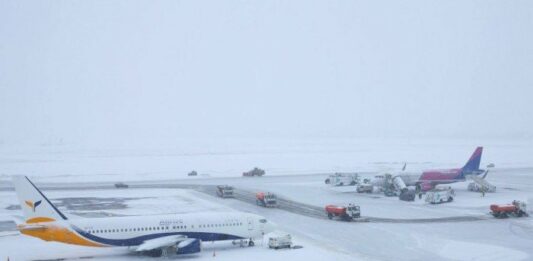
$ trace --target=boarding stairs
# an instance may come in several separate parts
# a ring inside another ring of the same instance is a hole
[[[477,175],[466,175],[467,179],[471,180],[483,188],[485,192],[492,192],[496,191],[496,186],[495,186],[491,184],[485,179]]]

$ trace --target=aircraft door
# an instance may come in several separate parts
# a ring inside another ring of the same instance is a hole
[[[248,217],[247,220],[248,226],[248,230],[253,230],[254,226],[254,222],[252,217]]]

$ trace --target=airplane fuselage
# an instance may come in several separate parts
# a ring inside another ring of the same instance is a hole
[[[26,226],[19,227],[21,233],[48,241],[54,241],[79,245],[100,247],[123,246],[137,246],[148,240],[167,236],[178,235],[199,239],[203,241],[238,240],[242,239],[255,238],[271,231],[272,225],[265,219],[257,215],[245,213],[218,213],[201,213],[155,216],[138,216],[83,219],[72,219],[61,221],[30,223]]]

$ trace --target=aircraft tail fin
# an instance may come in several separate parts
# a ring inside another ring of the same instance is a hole
[[[13,176],[13,183],[23,212],[27,223],[48,222],[58,220],[67,220],[67,217],[57,209],[35,185],[25,176]]]
[[[479,170],[481,160],[483,149],[483,147],[477,147],[473,154],[471,156],[467,163],[466,163],[462,169],[463,171],[463,173],[470,173]]]

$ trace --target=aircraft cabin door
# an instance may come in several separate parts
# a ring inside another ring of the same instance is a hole
[[[253,218],[252,217],[248,217],[247,220],[248,226],[248,230],[253,230],[254,226]]]

